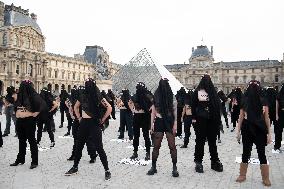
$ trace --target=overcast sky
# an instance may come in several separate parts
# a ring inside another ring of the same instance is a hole
[[[69,56],[78,53],[83,54],[86,45],[96,45],[103,46],[110,56],[111,61],[122,64],[126,63],[143,48],[147,48],[156,61],[162,64],[181,64],[187,62],[191,54],[191,48],[201,44],[201,38],[205,39],[203,43],[209,47],[214,45],[214,55],[215,61],[231,61],[250,60],[273,59],[282,60],[284,51],[284,0],[278,0],[163,0],[47,0],[0,0],[7,4],[13,3],[38,15],[38,23],[46,39],[46,51]]]

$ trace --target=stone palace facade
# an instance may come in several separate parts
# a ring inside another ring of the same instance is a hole
[[[273,60],[243,61],[233,62],[214,62],[213,53],[213,46],[210,52],[206,45],[199,45],[196,49],[192,48],[192,53],[187,63],[182,64],[168,65],[164,66],[187,88],[190,89],[195,88],[198,84],[203,74],[207,73],[211,75],[214,85],[228,94],[234,87],[238,87],[245,88],[247,84],[251,79],[255,79],[260,81],[263,86],[273,86],[279,88],[284,80],[284,53],[283,56],[283,61]]]
[[[33,82],[37,91],[39,91],[45,86],[51,83],[53,91],[58,92],[63,85],[69,92],[74,85],[82,85],[87,78],[90,77],[106,81],[109,77],[109,74],[115,72],[116,67],[111,65],[109,61],[109,56],[103,48],[98,46],[87,46],[84,55],[77,54],[72,57],[68,57],[57,54],[49,53],[45,51],[45,38],[40,28],[37,23],[37,16],[33,13],[29,14],[29,11],[13,5],[6,5],[2,2],[0,2],[0,84],[1,94],[5,93],[6,87],[12,85],[17,88],[22,80],[29,79]],[[111,85],[108,81],[107,83]]]

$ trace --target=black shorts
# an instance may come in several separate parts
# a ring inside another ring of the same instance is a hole
[[[165,123],[163,119],[164,118],[160,118],[156,117],[154,123],[154,132],[168,132],[172,133],[172,126],[167,128]]]

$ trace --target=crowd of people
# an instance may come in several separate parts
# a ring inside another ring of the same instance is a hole
[[[120,95],[116,96],[110,89],[108,93],[99,90],[94,79],[88,79],[84,85],[72,89],[70,95],[63,87],[59,96],[54,96],[49,85],[38,94],[35,90],[31,81],[27,80],[22,81],[18,90],[11,86],[7,88],[6,95],[0,105],[1,111],[3,105],[6,118],[6,127],[3,136],[0,128],[0,148],[3,144],[3,138],[10,134],[11,121],[14,121],[16,135],[19,140],[19,152],[15,161],[9,166],[15,166],[25,163],[27,140],[29,141],[32,157],[31,169],[38,167],[38,153],[43,131],[47,131],[51,142],[50,147],[54,148],[55,144],[54,134],[55,130],[54,116],[59,109],[61,116],[61,123],[59,128],[63,127],[64,120],[66,116],[68,123],[66,136],[73,134],[74,142],[71,155],[67,160],[74,161],[73,167],[64,174],[69,175],[77,173],[79,163],[85,143],[90,157],[90,163],[94,163],[98,154],[104,167],[106,180],[111,178],[107,157],[103,147],[102,133],[109,125],[109,119],[115,119],[115,107],[120,109],[120,122],[118,139],[124,139],[127,130],[129,140],[133,141],[133,153],[129,159],[138,159],[139,136],[142,129],[146,150],[145,161],[152,160],[152,166],[146,175],[153,175],[157,173],[157,161],[162,141],[165,135],[167,139],[173,166],[172,171],[172,177],[178,177],[179,173],[177,169],[177,150],[175,142],[176,137],[183,138],[184,142],[181,148],[188,148],[192,126],[195,133],[195,150],[194,155],[195,169],[196,173],[203,173],[203,160],[205,143],[208,142],[212,171],[223,172],[223,165],[220,161],[216,142],[221,143],[221,137],[220,133],[224,133],[222,118],[223,115],[227,129],[232,125],[231,132],[235,132],[238,143],[242,140],[243,148],[242,161],[240,165],[240,172],[236,182],[242,182],[246,180],[246,174],[253,144],[255,144],[260,162],[260,169],[264,186],[270,186],[269,169],[265,152],[265,146],[271,142],[271,124],[274,124],[275,141],[274,150],[281,154],[281,145],[284,122],[284,84],[279,91],[272,87],[264,87],[256,80],[249,81],[246,90],[237,87],[228,95],[214,86],[209,75],[205,73],[196,89],[187,90],[183,87],[174,95],[167,78],[162,78],[159,82],[158,88],[152,93],[143,82],[137,83],[135,94],[130,94],[127,89],[123,89]],[[229,115],[232,119],[229,125]],[[152,155],[150,151],[152,145],[153,146]]]

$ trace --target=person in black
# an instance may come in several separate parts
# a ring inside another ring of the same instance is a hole
[[[107,94],[110,100],[110,104],[112,108],[112,112],[111,115],[112,119],[116,120],[115,113],[115,104],[116,98],[111,89],[108,89],[108,93]]]
[[[12,119],[14,123],[15,127],[16,125],[16,119],[14,109],[14,100],[12,96],[16,93],[15,90],[16,89],[12,86],[8,87],[7,88],[7,95],[5,96],[4,105],[5,103],[5,108],[6,122],[6,127],[4,131],[3,137],[5,137],[9,135],[10,134],[11,120]],[[16,135],[15,136],[16,138],[17,134],[16,129],[15,128]]]
[[[278,96],[277,94],[276,105],[276,116],[275,114],[276,119],[275,119],[276,121],[274,126],[275,140],[274,150],[278,152],[278,153],[282,152],[280,148],[281,146],[282,136],[284,124],[284,84],[282,84],[282,86],[280,90]]]
[[[45,113],[46,116],[45,119],[38,119],[37,122],[38,129],[37,132],[37,143],[40,147],[40,143],[42,135],[43,124],[44,124],[49,135],[49,136],[51,143],[50,148],[51,146],[51,148],[55,146],[54,134],[53,134],[51,126],[51,123],[53,119],[53,115],[55,114],[55,110],[57,109],[57,104],[51,93],[49,92],[47,88],[43,88],[41,91],[40,95],[42,99],[46,102],[48,110],[47,108],[47,111]]]
[[[277,91],[272,87],[268,87],[265,92],[266,94],[266,98],[268,102],[269,112],[269,116],[271,123],[272,125],[272,122],[275,127],[276,117],[276,105]]]
[[[88,79],[85,83],[85,89],[84,93],[76,103],[74,107],[75,113],[79,119],[80,125],[78,132],[78,138],[75,155],[75,158],[73,166],[69,171],[64,174],[68,175],[66,176],[74,174],[78,172],[78,167],[84,146],[89,137],[92,137],[95,143],[96,152],[97,152],[100,158],[105,170],[105,179],[107,180],[111,178],[111,174],[109,170],[107,158],[106,154],[103,148],[102,137],[102,131],[99,125],[104,123],[111,113],[112,109],[109,103],[103,98],[101,98],[100,92],[94,80]],[[107,107],[107,111],[100,120],[100,109],[99,107],[101,103],[106,109]],[[82,108],[82,118],[79,111],[79,110],[80,105]]]
[[[231,118],[233,125],[233,127],[231,131],[232,133],[235,129],[239,118],[240,110],[240,105],[242,96],[242,92],[240,88],[238,86],[234,91],[231,97]]]
[[[192,98],[193,92],[190,90],[186,93],[185,98],[185,103],[182,114],[181,121],[184,122],[184,130],[185,134],[184,143],[181,147],[182,148],[187,148],[189,142],[189,138],[191,134],[190,130],[192,122]]]
[[[240,165],[240,174],[236,181],[238,182],[242,182],[246,180],[246,175],[248,166],[248,162],[250,158],[253,144],[255,144],[257,149],[258,157],[260,162],[260,166],[263,183],[266,187],[271,185],[269,178],[269,166],[267,163],[265,152],[265,146],[271,142],[271,138],[270,125],[268,104],[265,98],[261,87],[259,82],[255,80],[250,81],[247,89],[242,100],[240,108],[240,113],[237,131],[237,139],[240,144],[240,136],[242,135],[243,151],[242,157],[242,161]]]
[[[145,86],[145,84],[141,82],[137,82],[139,83],[136,86],[136,94],[132,97],[132,101],[134,106],[134,108],[132,108],[134,114],[133,119],[133,124],[134,138],[133,142],[134,152],[130,159],[134,159],[138,158],[138,151],[140,132],[140,128],[142,128],[143,135],[145,142],[146,151],[146,155],[145,159],[146,161],[150,160],[150,151],[151,143],[149,135],[150,125],[150,120],[151,116],[149,111],[152,104],[150,99],[148,95],[150,93]]]
[[[41,117],[40,113],[45,111],[47,108],[46,104],[35,90],[31,81],[25,80],[20,83],[19,92],[16,97],[14,94],[15,101],[15,105],[17,121],[16,121],[18,137],[19,141],[19,152],[16,161],[9,166],[16,166],[20,164],[25,164],[26,146],[27,146],[26,141],[28,140],[30,144],[32,162],[31,163],[30,169],[36,168],[38,165],[38,149],[35,136],[36,126],[36,120],[38,116]]]
[[[172,176],[174,177],[178,177],[179,173],[177,170],[177,151],[175,143],[175,137],[177,126],[176,106],[173,101],[174,96],[168,81],[167,79],[160,79],[158,87],[154,94],[154,105],[152,106],[151,121],[151,130],[154,134],[154,148],[152,154],[152,165],[151,169],[147,173],[147,175],[153,175],[157,173],[156,164],[158,158],[159,152],[160,146],[161,148],[161,143],[163,139],[164,133],[166,133],[166,135],[173,165]]]
[[[69,96],[69,95],[66,90],[65,90],[63,86],[62,87],[61,92],[59,96],[60,100],[60,108],[61,120],[59,128],[62,128],[63,126],[64,118],[64,114],[66,114],[67,119],[68,123],[68,127],[67,125],[68,130],[66,134],[63,136],[67,136],[70,135],[70,132],[72,124],[72,120],[69,113],[68,114],[68,110],[67,107],[65,103],[67,99]]]
[[[124,139],[124,136],[125,126],[128,131],[129,140],[133,140],[133,116],[131,108],[130,109],[129,104],[131,99],[131,95],[130,95],[128,90],[126,89],[125,88],[122,92],[121,100],[119,104],[120,108],[120,125],[119,130],[120,134],[118,138],[119,139]]]
[[[106,90],[102,90],[101,93],[101,97],[106,99],[108,103],[111,104],[110,101],[111,103],[111,100],[105,91]],[[109,120],[111,117],[109,116],[105,121],[103,125],[101,125],[101,127],[104,131],[109,125]],[[106,113],[107,109],[103,106],[100,104],[101,108],[100,106],[101,110],[101,116],[102,116]]]
[[[227,128],[229,128],[227,113],[226,108],[226,103],[228,100],[228,99],[222,90],[219,90],[218,93],[218,95],[221,101],[221,112],[224,117]]]
[[[204,150],[205,140],[208,139],[209,150],[211,158],[211,169],[212,169],[218,172],[223,172],[223,166],[219,159],[217,150],[216,141],[217,135],[220,129],[221,118],[220,111],[220,100],[209,75],[205,74],[202,78],[198,86],[194,92],[192,100],[192,120],[195,132],[196,138],[195,140],[196,144],[195,146],[194,161],[196,163],[195,170],[199,173],[203,173],[203,167],[202,163],[204,154]]]
[[[76,144],[77,146],[78,136],[78,131],[80,124],[78,118],[80,118],[76,116],[74,108],[76,101],[79,100],[84,90],[84,86],[79,86],[77,91],[75,88],[71,89],[71,94],[70,99],[67,100],[67,106],[69,110],[68,110],[72,119],[73,119],[72,129],[72,133],[74,141],[72,152],[71,156],[66,160],[70,161],[74,161],[75,160]],[[88,154],[90,156],[90,160],[89,163],[95,163],[97,154],[96,153],[95,144],[94,138],[91,137],[91,134],[86,143]],[[82,108],[80,105],[79,109],[79,113],[81,118],[82,112]]]
[[[185,89],[183,88],[185,87],[181,87],[179,91],[178,90],[176,95],[177,105],[177,131],[176,135],[177,137],[181,137],[182,135],[182,123],[181,119],[184,106],[184,101],[186,93]]]

